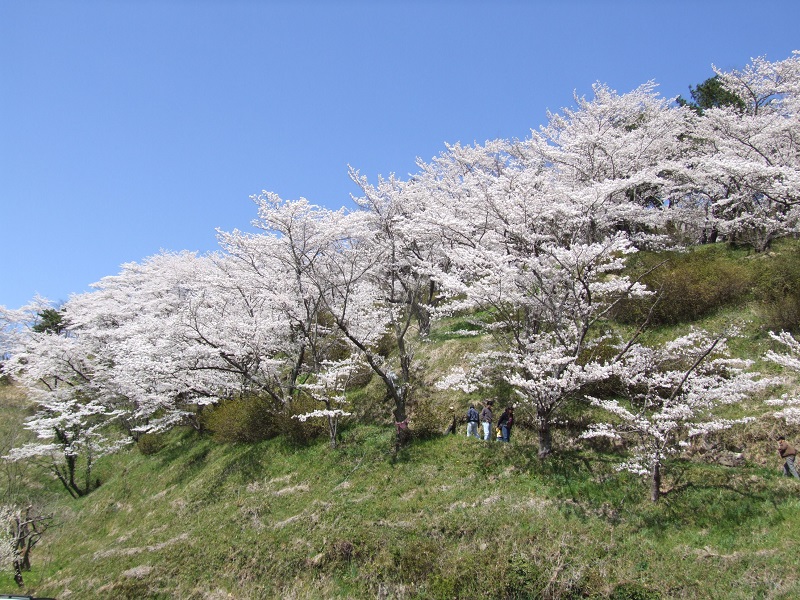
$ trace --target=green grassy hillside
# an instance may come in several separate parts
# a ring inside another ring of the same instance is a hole
[[[672,468],[666,498],[656,506],[648,501],[646,484],[635,477],[614,472],[610,455],[569,449],[541,463],[525,435],[509,446],[449,436],[413,444],[393,462],[389,460],[390,431],[361,425],[347,430],[340,449],[333,451],[323,442],[299,449],[277,439],[255,445],[219,445],[188,432],[173,433],[160,453],[146,457],[134,450],[105,460],[99,472],[105,484],[79,502],[49,495],[57,523],[35,552],[27,592],[63,598],[567,598],[800,598],[800,577],[794,567],[800,533],[800,484],[778,477],[776,469],[752,465],[736,468],[685,461]],[[10,576],[0,579],[3,591],[16,589]]]
[[[671,463],[665,475],[663,499],[655,505],[648,500],[648,481],[614,470],[626,451],[623,447],[578,441],[579,428],[565,426],[556,432],[555,455],[538,460],[535,434],[523,410],[510,445],[480,442],[460,435],[418,439],[392,457],[392,427],[369,423],[370,396],[381,391],[370,382],[353,397],[360,419],[344,425],[338,449],[331,449],[324,436],[301,445],[284,436],[255,444],[222,444],[190,430],[176,430],[153,443],[147,456],[136,447],[101,460],[96,468],[102,486],[82,499],[72,501],[44,471],[5,464],[0,502],[36,503],[56,518],[34,551],[25,593],[60,598],[103,599],[420,598],[608,598],[612,599],[685,598],[800,598],[800,574],[796,569],[800,527],[800,483],[781,477],[774,439],[779,431],[800,444],[800,431],[776,421],[755,397],[748,409],[761,416],[755,423],[717,435]],[[780,317],[767,293],[776,278],[763,275],[797,248],[790,244],[770,257],[745,255],[719,247],[707,249],[706,263],[721,260],[736,270],[708,269],[698,285],[684,268],[685,286],[699,285],[722,271],[736,291],[723,294],[690,319],[675,309],[649,335],[651,340],[667,339],[693,325],[716,329],[737,321],[744,335],[732,346],[737,355],[758,359],[769,346],[768,319],[790,318],[790,307]],[[481,342],[450,334],[464,325],[444,322],[419,352],[432,374],[441,373]],[[21,440],[21,423],[28,412],[23,396],[11,386],[0,387],[1,440]],[[460,412],[466,398],[431,392],[425,395],[425,418],[442,431],[449,418],[448,404],[455,404]],[[719,464],[720,452],[742,452],[745,464],[734,467]],[[17,591],[11,574],[1,574],[0,593]],[[584,422],[592,414],[578,406],[575,422]],[[776,368],[759,362],[758,368],[775,373]]]

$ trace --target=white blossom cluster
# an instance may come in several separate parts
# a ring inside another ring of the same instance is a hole
[[[750,422],[751,417],[732,419],[719,417],[717,413],[721,407],[738,403],[770,384],[768,380],[748,370],[752,362],[727,358],[726,340],[722,337],[712,338],[704,332],[694,331],[656,349],[634,344],[614,367],[615,375],[620,384],[620,399],[591,398],[592,404],[612,415],[614,420],[594,424],[581,436],[585,438],[602,437],[627,440],[633,448],[634,457],[618,467],[639,474],[649,474],[657,479],[663,460],[686,446],[692,438],[727,429],[735,425]]]
[[[334,409],[332,410],[317,410],[302,414],[303,415],[294,415],[295,418],[302,422],[304,422],[310,418],[324,418],[328,419],[332,418],[336,418],[344,416],[348,416],[351,414],[340,409]]]
[[[13,522],[16,512],[12,507],[5,505],[0,505],[0,571],[9,569],[12,565],[16,555],[16,550],[13,526]]]
[[[770,333],[771,337],[777,342],[785,346],[789,354],[782,354],[772,351],[767,352],[766,358],[792,371],[800,372],[800,343],[789,333],[784,331],[779,333]],[[800,424],[800,398],[794,394],[785,393],[779,398],[772,399],[765,402],[770,406],[781,407],[773,414],[776,418],[785,420],[787,424]]]

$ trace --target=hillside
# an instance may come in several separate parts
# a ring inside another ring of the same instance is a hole
[[[794,598],[800,591],[800,580],[792,568],[800,531],[797,519],[799,485],[757,465],[735,468],[687,462],[675,466],[666,498],[656,506],[646,500],[646,487],[633,477],[613,472],[608,456],[568,450],[542,464],[522,435],[509,447],[450,436],[414,444],[393,463],[386,456],[391,437],[382,429],[359,426],[346,431],[341,449],[332,452],[324,443],[293,449],[279,439],[251,446],[220,446],[186,432],[173,435],[160,453],[146,457],[133,450],[105,461],[100,472],[105,484],[90,496],[76,502],[50,496],[48,507],[56,512],[57,522],[35,553],[27,591],[62,598],[464,598],[591,597],[606,598]],[[15,589],[10,577],[2,578],[3,590]]]
[[[781,598],[800,598],[800,576],[794,568],[800,531],[800,483],[780,477],[774,439],[779,432],[800,443],[800,429],[783,426],[755,397],[745,409],[759,417],[756,422],[712,436],[668,464],[660,503],[649,502],[646,480],[615,470],[627,452],[624,446],[578,440],[578,434],[595,409],[577,405],[568,424],[556,429],[553,456],[538,460],[536,436],[523,406],[510,444],[484,443],[457,435],[416,439],[395,457],[391,455],[393,430],[375,415],[378,387],[368,382],[351,398],[359,418],[344,424],[338,449],[331,449],[324,435],[307,440],[285,435],[257,443],[222,443],[188,429],[176,430],[102,460],[95,469],[102,486],[87,496],[74,501],[44,472],[31,467],[23,474],[7,464],[1,491],[6,501],[37,503],[56,517],[32,556],[32,571],[25,573],[26,593],[65,598],[184,598],[188,599],[329,598]],[[693,297],[692,311],[702,304],[699,289],[708,289],[706,307],[689,316],[673,307],[647,335],[652,342],[669,339],[693,326],[718,330],[735,322],[743,335],[731,346],[738,356],[754,358],[762,372],[780,372],[759,359],[771,344],[766,332],[775,319],[788,314],[793,280],[784,264],[796,251],[795,242],[786,242],[770,255],[754,255],[720,246],[700,249],[702,260],[680,262],[668,280],[674,298]],[[481,341],[453,333],[465,327],[455,320],[441,323],[418,353],[433,375],[441,375]],[[452,403],[460,413],[469,398],[432,390],[416,408],[431,430],[444,430]],[[0,429],[6,441],[18,435],[27,405],[16,387],[3,386]],[[721,465],[720,456],[741,452],[745,464],[736,467]],[[12,576],[0,574],[0,594],[16,590]],[[619,314],[619,327],[629,326]]]

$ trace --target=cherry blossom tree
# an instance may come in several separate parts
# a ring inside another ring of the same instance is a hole
[[[398,428],[398,444],[407,432],[407,409],[412,396],[414,373],[413,365],[414,349],[410,333],[425,335],[430,325],[431,306],[435,297],[435,286],[430,276],[430,264],[441,259],[430,230],[420,229],[414,219],[420,210],[423,197],[415,183],[381,179],[375,187],[352,170],[351,175],[364,191],[364,197],[355,199],[360,209],[350,213],[328,211],[308,204],[306,200],[285,202],[270,194],[261,198],[259,225],[271,236],[289,268],[287,276],[304,300],[297,323],[313,324],[313,328],[299,327],[308,341],[308,349],[323,349],[316,340],[327,339],[328,350],[312,352],[315,369],[306,391],[313,394],[312,387],[326,380],[329,363],[331,350],[349,360],[358,354],[384,384],[387,397],[394,405],[393,416]],[[322,322],[333,324],[336,334],[327,329],[320,338]]]
[[[545,457],[552,451],[551,423],[560,410],[586,385],[609,377],[613,366],[600,350],[608,330],[603,319],[621,298],[646,295],[647,291],[640,285],[617,273],[624,264],[624,255],[632,249],[624,236],[617,236],[602,243],[572,245],[567,248],[556,246],[542,246],[536,255],[509,254],[495,257],[496,262],[490,267],[484,263],[486,275],[464,287],[465,302],[471,302],[489,315],[483,324],[494,340],[495,349],[475,356],[464,383],[456,384],[473,388],[489,382],[488,374],[495,372],[514,389],[520,400],[535,410],[539,437],[539,455]]]
[[[25,386],[38,407],[37,413],[26,422],[25,427],[33,431],[40,440],[12,450],[6,458],[12,460],[43,459],[52,473],[73,497],[83,496],[97,485],[92,479],[93,461],[100,455],[115,451],[125,441],[106,434],[109,426],[122,413],[99,402],[101,392],[94,380],[97,363],[89,346],[67,328],[62,334],[30,331],[20,337],[12,355],[5,367]]]
[[[2,374],[4,362],[11,357],[15,349],[28,332],[32,331],[38,322],[38,316],[41,312],[54,309],[52,303],[47,299],[37,295],[33,300],[18,309],[10,309],[0,304],[0,374]]]
[[[706,214],[704,218],[715,231],[733,241],[749,244],[757,251],[764,251],[775,238],[797,230],[800,195],[800,142],[796,133],[800,104],[800,54],[796,53],[784,61],[770,62],[763,57],[754,59],[742,70],[724,71],[714,68],[718,79],[723,88],[742,100],[742,106],[724,105],[710,108],[689,118],[687,135],[683,139],[687,150],[681,166],[674,171],[676,181],[682,182],[672,192],[672,202],[680,206],[691,204]]]
[[[104,430],[120,414],[99,404],[95,399],[97,390],[92,379],[95,367],[92,355],[77,337],[67,328],[61,328],[58,333],[37,328],[38,315],[47,310],[52,310],[52,303],[38,296],[31,303],[15,311],[3,309],[2,316],[4,337],[3,342],[9,356],[2,366],[5,373],[13,376],[17,382],[26,387],[32,400],[37,403],[38,412],[25,423],[25,427],[34,432],[39,440],[11,450],[3,459],[13,461],[31,459],[42,462],[73,497],[84,495],[93,488],[92,469],[94,458],[117,448],[118,439],[105,437]]]
[[[377,184],[373,185],[355,170],[351,169],[350,177],[362,190],[364,196],[353,198],[357,205],[369,215],[369,228],[375,245],[380,251],[379,271],[374,279],[384,287],[384,294],[389,304],[403,309],[404,318],[392,318],[392,325],[400,355],[404,354],[402,347],[410,326],[414,323],[420,336],[425,337],[430,333],[431,319],[439,299],[439,287],[435,278],[436,273],[447,269],[448,261],[439,223],[426,214],[431,208],[432,194],[421,177],[402,182],[393,175],[388,178],[379,177]]]
[[[613,306],[623,298],[648,295],[643,286],[620,274],[627,256],[637,250],[629,232],[621,230],[622,213],[646,210],[614,195],[614,182],[578,181],[572,172],[564,179],[543,161],[534,161],[507,145],[492,142],[482,147],[454,147],[425,173],[433,201],[432,219],[439,219],[440,237],[449,243],[447,269],[434,274],[449,300],[438,311],[482,316],[473,318],[492,339],[491,348],[475,357],[461,378],[455,373],[443,382],[465,390],[490,384],[499,377],[512,387],[519,399],[533,409],[537,417],[540,456],[545,456],[552,451],[551,424],[554,417],[586,385],[607,377],[611,369],[600,351],[607,333],[607,317]],[[461,190],[462,201],[456,204],[450,199],[457,194],[451,187]],[[635,236],[643,242],[642,231]]]
[[[791,371],[800,372],[800,342],[788,332],[783,331],[779,333],[770,332],[770,336],[777,342],[783,345],[788,353],[779,353],[771,350],[766,353],[765,358]],[[790,424],[800,424],[800,398],[795,394],[786,393],[780,398],[768,400],[766,404],[780,408],[773,414],[777,418],[783,419]]]
[[[348,215],[346,226],[347,236],[343,235],[330,245],[314,268],[314,280],[321,294],[325,308],[353,352],[359,354],[384,384],[387,395],[394,405],[394,420],[398,427],[398,445],[404,435],[407,416],[407,403],[410,393],[410,367],[413,356],[408,353],[405,341],[411,320],[409,304],[393,302],[378,277],[381,261],[385,256],[381,247],[374,243],[368,213],[360,211]],[[382,342],[392,334],[395,346],[399,351],[399,367],[382,347]]]
[[[752,417],[722,418],[718,413],[722,407],[738,404],[769,382],[748,370],[753,361],[728,358],[725,336],[712,337],[701,331],[694,332],[654,348],[638,344],[632,345],[615,366],[614,373],[619,385],[619,398],[603,399],[590,397],[592,404],[610,413],[614,420],[593,425],[581,436],[585,438],[600,437],[628,440],[632,445],[632,457],[618,468],[651,477],[651,501],[657,502],[661,495],[662,472],[665,461],[689,443],[690,439],[751,421]]]
[[[335,447],[340,418],[351,414],[344,410],[346,387],[357,366],[356,352],[341,333],[329,311],[325,296],[330,291],[324,269],[325,255],[347,234],[339,224],[345,217],[344,211],[331,211],[312,205],[306,200],[284,200],[271,193],[265,192],[253,198],[258,205],[259,218],[253,224],[264,232],[254,235],[238,232],[220,233],[221,244],[234,260],[235,265],[242,271],[246,287],[261,290],[275,314],[277,323],[286,324],[283,349],[279,354],[286,360],[283,369],[282,401],[286,403],[303,396],[319,404],[321,408],[293,416],[302,422],[323,417],[327,423],[331,446]]]
[[[671,106],[671,99],[662,98],[656,91],[657,85],[651,81],[627,93],[620,94],[605,84],[597,83],[592,86],[593,98],[575,96],[575,107],[562,109],[561,113],[548,113],[548,123],[532,133],[529,139],[513,146],[512,152],[529,172],[536,172],[539,164],[546,165],[548,172],[548,188],[554,184],[570,193],[592,187],[597,221],[588,231],[594,236],[590,241],[596,241],[616,230],[623,230],[633,234],[646,232],[651,234],[663,225],[663,212],[672,183],[669,175],[682,153],[681,139],[686,133],[686,112]]]
[[[347,404],[346,391],[360,364],[357,356],[338,361],[325,361],[322,365],[322,369],[306,382],[299,385],[300,389],[315,401],[321,404],[324,408],[292,416],[302,422],[314,418],[324,418],[327,422],[331,448],[336,448],[339,418],[352,415],[341,408]]]
[[[269,275],[268,285],[262,280],[254,281],[250,270],[243,269],[241,261],[231,255],[214,259],[215,267],[210,273],[213,281],[204,285],[202,294],[190,302],[182,324],[182,334],[188,345],[198,351],[205,361],[196,370],[192,365],[191,370],[214,374],[215,380],[213,387],[226,397],[252,393],[263,394],[271,398],[275,406],[282,409],[289,401],[294,392],[306,347],[306,340],[297,334],[294,322],[287,318],[287,307],[296,305],[298,301],[283,270],[276,267]]]
[[[103,391],[103,402],[124,411],[123,423],[135,440],[141,433],[161,431],[178,423],[195,422],[196,408],[213,402],[233,386],[232,379],[211,368],[215,355],[212,350],[193,343],[189,334],[193,307],[214,291],[210,274],[215,267],[210,259],[186,253],[160,253],[139,263],[124,264],[119,274],[104,278],[93,286],[96,290],[72,298],[65,308],[75,331],[85,343],[91,345],[99,366],[94,379]]]
[[[231,267],[236,270],[242,289],[258,295],[264,309],[270,312],[275,344],[270,356],[283,363],[273,374],[274,391],[270,393],[276,401],[284,404],[298,394],[300,382],[323,368],[323,363],[347,351],[347,344],[342,340],[325,308],[323,288],[316,285],[322,256],[343,232],[337,223],[344,218],[344,211],[332,211],[311,205],[305,198],[296,201],[284,200],[274,194],[265,192],[253,198],[258,205],[258,218],[253,224],[265,233],[253,235],[236,231],[229,233],[219,232],[220,243],[231,259]]]
[[[43,514],[32,506],[28,506],[23,510],[8,506],[0,505],[0,570],[9,568],[13,571],[15,581],[20,587],[24,587],[23,571],[29,571],[31,566],[30,559],[31,552],[52,522],[52,515]]]
[[[108,398],[117,397],[129,409],[132,433],[162,430],[184,421],[198,425],[197,414],[206,405],[255,393],[271,398],[276,409],[281,411],[297,389],[297,380],[308,356],[310,330],[298,315],[308,307],[292,285],[291,273],[268,250],[276,241],[268,236],[248,237],[236,233],[222,234],[229,252],[198,257],[190,253],[156,255],[139,264],[125,265],[120,275],[99,281],[96,291],[78,299],[71,307],[83,334],[99,342],[105,366],[103,382]],[[310,343],[319,345],[320,336]]]

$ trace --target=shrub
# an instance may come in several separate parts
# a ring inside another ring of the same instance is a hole
[[[152,455],[157,453],[165,447],[165,442],[162,435],[153,433],[146,433],[144,434],[140,435],[136,443],[139,450],[143,455],[147,456]]]
[[[281,432],[275,418],[279,411],[276,403],[260,396],[253,395],[240,397],[220,402],[210,410],[204,411],[202,418],[204,427],[211,431],[215,440],[224,443],[248,442],[253,443],[274,437]]]
[[[735,262],[722,248],[704,248],[683,253],[676,252],[656,254],[643,253],[632,261],[630,275],[635,278],[637,273],[644,273],[641,280],[648,288],[660,295],[660,300],[653,310],[651,318],[651,326],[670,325],[695,321],[726,305],[740,301],[748,296],[753,281],[747,266]],[[636,324],[644,321],[650,311],[654,297],[620,302],[613,317],[621,323]]]
[[[437,409],[432,398],[427,395],[416,400],[411,411],[410,422],[410,428],[414,436],[421,439],[426,439],[440,435],[452,420],[452,414],[448,411],[444,413]]]
[[[795,333],[800,332],[800,246],[795,245],[763,258],[760,262],[760,268],[756,277],[756,288],[762,301],[761,310],[765,327],[774,331],[786,330]]]
[[[328,435],[328,426],[326,418],[315,418],[302,421],[294,417],[320,409],[321,405],[306,397],[300,397],[291,402],[282,410],[273,416],[278,429],[278,434],[285,436],[290,443],[298,445],[306,445],[323,436]]]
[[[762,309],[764,325],[767,329],[774,331],[787,331],[797,334],[800,330],[800,298],[793,296],[785,296],[787,297],[766,301]]]
[[[319,404],[305,397],[301,397],[284,405],[264,396],[253,395],[240,397],[224,401],[203,413],[203,426],[211,432],[215,441],[223,443],[254,443],[280,436],[286,437],[291,443],[304,445],[327,433],[327,424],[324,419],[310,419],[304,422],[293,417],[320,408]]]

